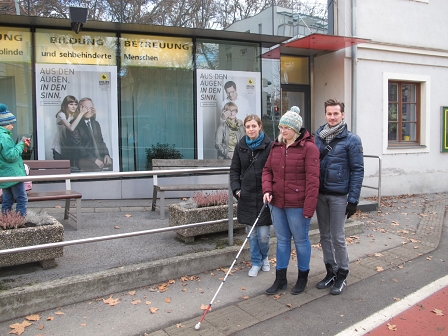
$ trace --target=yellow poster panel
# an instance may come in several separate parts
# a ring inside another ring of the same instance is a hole
[[[21,28],[16,28],[0,27],[0,62],[4,62],[31,63],[31,34],[29,29]]]
[[[146,36],[131,34],[123,34],[120,39],[121,51],[121,58],[122,66],[177,68],[192,69],[192,49],[193,44],[191,38],[168,37],[154,36]]]
[[[65,31],[38,29],[35,34],[36,44],[36,62],[43,64],[67,64],[90,65],[116,65],[116,60],[117,38],[109,33],[91,32],[83,32],[76,34],[70,31]]]
[[[442,152],[448,152],[448,107],[442,107]]]

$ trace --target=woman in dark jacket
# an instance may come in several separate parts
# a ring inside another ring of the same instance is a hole
[[[234,195],[238,198],[237,217],[239,223],[248,225],[247,232],[250,232],[250,227],[255,221],[263,205],[263,198],[261,178],[263,168],[268,156],[271,145],[271,140],[262,130],[262,121],[257,115],[248,115],[244,121],[244,126],[246,134],[238,143],[235,148],[230,168],[230,174],[231,188]],[[269,247],[271,218],[269,210],[266,208],[261,215],[256,226],[249,237],[252,266],[248,275],[253,277],[257,276],[260,269],[266,272],[270,270],[270,266],[268,258]]]
[[[282,117],[279,123],[280,135],[274,143],[263,171],[262,180],[264,197],[264,201],[269,201],[272,218],[277,239],[276,258],[277,258],[275,282],[265,293],[274,294],[287,285],[286,274],[291,252],[291,237],[293,237],[296,249],[298,269],[298,280],[290,293],[299,295],[305,288],[307,283],[310,264],[311,250],[311,244],[308,236],[311,217],[313,216],[317,203],[319,187],[319,151],[315,145],[313,136],[302,126],[302,120],[299,114],[288,110]]]

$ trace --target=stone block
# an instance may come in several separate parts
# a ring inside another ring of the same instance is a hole
[[[8,230],[0,230],[0,250],[4,250],[28,246],[45,244],[49,243],[60,242],[64,240],[64,226],[53,217],[54,224]],[[0,255],[0,267],[4,267],[17,265],[34,262],[40,262],[44,269],[53,268],[56,266],[55,259],[63,256],[63,247],[57,247],[55,248],[43,249],[31,251]]]
[[[173,204],[169,206],[169,227],[204,222],[224,219],[228,219],[228,205],[223,205],[199,208],[187,209],[177,204]],[[227,221],[223,223],[212,224],[196,227],[176,230],[176,232],[180,238],[186,242],[193,242],[195,236],[219,232],[228,231],[228,223]],[[237,230],[244,229],[246,226],[235,221],[233,227]],[[236,214],[237,205],[234,204],[233,215],[235,218]]]

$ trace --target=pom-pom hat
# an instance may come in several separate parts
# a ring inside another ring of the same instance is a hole
[[[7,106],[3,104],[0,104],[0,126],[6,126],[16,122],[16,119],[14,115],[10,112],[8,110]]]
[[[289,127],[294,130],[297,134],[300,134],[300,130],[302,127],[303,122],[301,117],[298,113],[290,111],[287,111],[281,118],[279,124],[279,126],[284,126]]]

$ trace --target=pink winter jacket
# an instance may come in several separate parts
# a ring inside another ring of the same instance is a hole
[[[316,209],[319,190],[319,185],[320,163],[319,159],[320,153],[314,142],[314,138],[307,130],[303,129],[304,133],[298,140],[287,148],[285,144],[275,141],[263,170],[262,177],[262,184],[263,194],[268,193],[272,193],[272,199],[271,204],[279,208],[303,208],[303,215],[306,217],[312,217]]]

